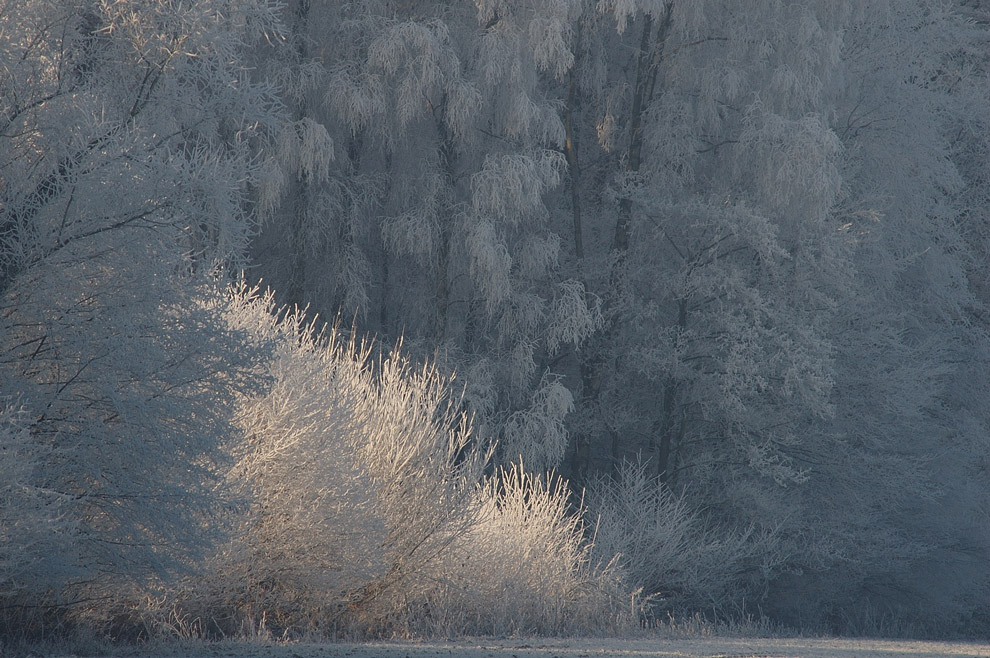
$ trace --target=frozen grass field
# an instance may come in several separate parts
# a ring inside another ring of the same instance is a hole
[[[671,639],[656,637],[624,640],[610,639],[484,639],[447,642],[394,642],[307,644],[227,643],[205,645],[180,645],[128,654],[121,653],[119,658],[476,658],[822,658],[881,658],[990,657],[990,643],[826,638],[741,638],[707,637]]]

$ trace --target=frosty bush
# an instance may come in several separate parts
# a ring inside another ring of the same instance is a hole
[[[617,478],[599,477],[592,482],[587,498],[590,513],[599,516],[594,539],[594,553],[601,559],[617,555],[630,585],[641,590],[641,613],[649,617],[661,610],[679,612],[690,609],[724,610],[731,604],[730,597],[739,594],[747,571],[766,556],[769,546],[766,538],[751,531],[734,534],[726,527],[710,527],[700,515],[690,507],[684,498],[676,495],[657,478],[648,475],[648,464],[624,462]]]
[[[299,311],[275,312],[273,298],[241,290],[232,304],[231,323],[271,347],[270,387],[263,395],[247,396],[240,403],[240,421],[247,439],[230,477],[253,502],[243,518],[243,534],[220,555],[216,579],[185,594],[200,615],[213,621],[203,630],[228,634],[250,632],[378,635],[526,631],[564,633],[598,628],[618,616],[610,609],[621,597],[613,570],[592,565],[579,520],[566,512],[566,488],[559,482],[552,486],[517,469],[486,480],[483,474],[491,452],[472,443],[470,425],[450,380],[431,366],[415,367],[398,352],[379,353],[374,346],[347,338],[337,327],[320,330]]]
[[[620,571],[613,560],[596,562],[590,546],[583,538],[583,521],[569,511],[567,483],[557,477],[532,475],[518,465],[498,472],[476,490],[471,527],[452,546],[440,570],[433,576],[436,583],[417,621],[433,634],[541,634],[598,633],[615,630],[627,622],[628,605]]]

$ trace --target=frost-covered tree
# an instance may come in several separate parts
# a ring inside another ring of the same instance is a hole
[[[0,397],[18,406],[25,435],[13,449],[34,463],[31,486],[60,500],[59,516],[76,528],[70,550],[56,556],[80,568],[58,585],[94,584],[96,598],[121,581],[146,585],[175,568],[186,567],[216,523],[211,523],[219,446],[230,431],[228,412],[232,392],[246,383],[241,363],[251,358],[222,322],[223,301],[214,280],[218,268],[241,263],[253,222],[247,191],[256,176],[255,144],[279,124],[279,104],[265,87],[249,82],[238,55],[247,44],[278,32],[276,8],[265,2],[225,3],[54,1],[0,2]]]
[[[986,187],[972,159],[983,138],[976,126],[986,125],[985,84],[975,76],[986,29],[966,22],[947,5],[921,3],[865,3],[855,11],[842,40],[846,75],[832,88],[833,129],[842,141],[845,196],[836,213],[836,222],[850,244],[855,277],[844,285],[829,328],[835,349],[834,417],[821,428],[822,445],[806,454],[810,479],[805,504],[835,559],[823,573],[812,571],[817,604],[798,604],[808,614],[823,613],[837,629],[853,625],[866,608],[930,631],[964,627],[984,609],[988,575],[977,565],[990,548],[981,525],[989,503],[978,472],[985,448],[987,414],[973,396],[982,397],[988,383],[982,373],[988,346],[979,281],[984,244],[972,222]]]
[[[568,381],[578,401],[572,424],[571,472],[610,470],[633,452],[651,458],[655,472],[728,527],[754,523],[769,530],[779,543],[775,565],[816,576],[778,581],[780,602],[801,591],[821,607],[799,605],[819,622],[832,610],[845,610],[845,624],[872,605],[921,609],[926,596],[951,598],[957,619],[978,609],[985,576],[968,570],[987,545],[974,524],[987,507],[968,462],[981,453],[985,419],[972,397],[985,386],[975,374],[986,352],[970,248],[982,244],[969,220],[981,197],[978,129],[983,117],[975,50],[983,28],[960,21],[951,8],[935,3],[748,3],[676,2],[588,4],[575,32],[576,63],[564,98],[571,193],[559,201],[558,227],[573,226],[573,259],[564,265],[603,299],[608,323],[571,362]],[[940,578],[941,587],[929,587],[918,566],[929,561],[959,564],[970,584]],[[948,500],[965,501],[971,515],[935,516]]]
[[[579,142],[606,170],[577,172],[600,181],[596,199],[585,191],[570,203],[591,201],[599,212],[583,214],[582,234],[595,233],[601,238],[584,248],[579,265],[607,304],[609,325],[579,358],[582,410],[576,428],[575,471],[618,463],[638,450],[671,486],[693,485],[709,490],[770,493],[774,487],[741,485],[754,479],[783,485],[803,479],[788,450],[802,441],[803,427],[830,414],[831,346],[820,319],[831,305],[828,277],[846,268],[840,238],[826,225],[842,184],[837,171],[838,141],[828,125],[828,111],[816,103],[837,62],[839,30],[827,8],[812,4],[663,3],[606,6],[611,16],[585,18],[583,67],[574,80],[585,130]],[[737,496],[723,504],[730,519],[737,504],[749,518],[758,506],[774,503]],[[629,70],[629,78],[608,79],[609,71]]]
[[[558,184],[564,168],[564,127],[544,85],[565,75],[573,60],[568,42],[576,3],[559,1],[478,3],[380,2],[318,5],[302,1],[287,8],[297,25],[292,66],[285,70],[277,53],[269,57],[287,94],[297,99],[300,128],[291,133],[279,170],[272,172],[281,206],[256,243],[260,275],[278,291],[301,291],[279,299],[311,305],[312,311],[358,317],[359,325],[387,337],[405,336],[407,349],[427,355],[437,352],[444,367],[458,371],[481,429],[497,438],[507,459],[520,455],[535,468],[559,464],[567,441],[562,422],[571,407],[570,393],[555,379],[550,359],[564,344],[577,344],[601,323],[594,301],[586,299],[580,281],[562,275],[557,268],[560,239],[550,225],[544,194]],[[298,164],[318,150],[328,156],[331,142],[334,157],[319,171]]]

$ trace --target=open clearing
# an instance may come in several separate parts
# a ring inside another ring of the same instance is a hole
[[[224,643],[132,654],[140,658],[278,658],[589,658],[595,657],[618,658],[890,658],[896,656],[912,658],[959,657],[990,657],[990,644],[981,643],[819,638],[732,638],[710,637],[668,639],[660,637],[648,639],[621,640],[611,639],[482,639],[451,642],[397,642],[305,644]]]

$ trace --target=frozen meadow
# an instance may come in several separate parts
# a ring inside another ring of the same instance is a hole
[[[704,637],[671,639],[655,637],[634,639],[484,639],[443,642],[396,642],[312,644],[223,643],[152,652],[155,658],[335,658],[589,658],[594,657],[625,658],[882,658],[899,656],[917,658],[990,656],[990,644],[981,643],[867,639],[815,638],[740,638]],[[139,658],[149,658],[149,654],[141,653]]]

